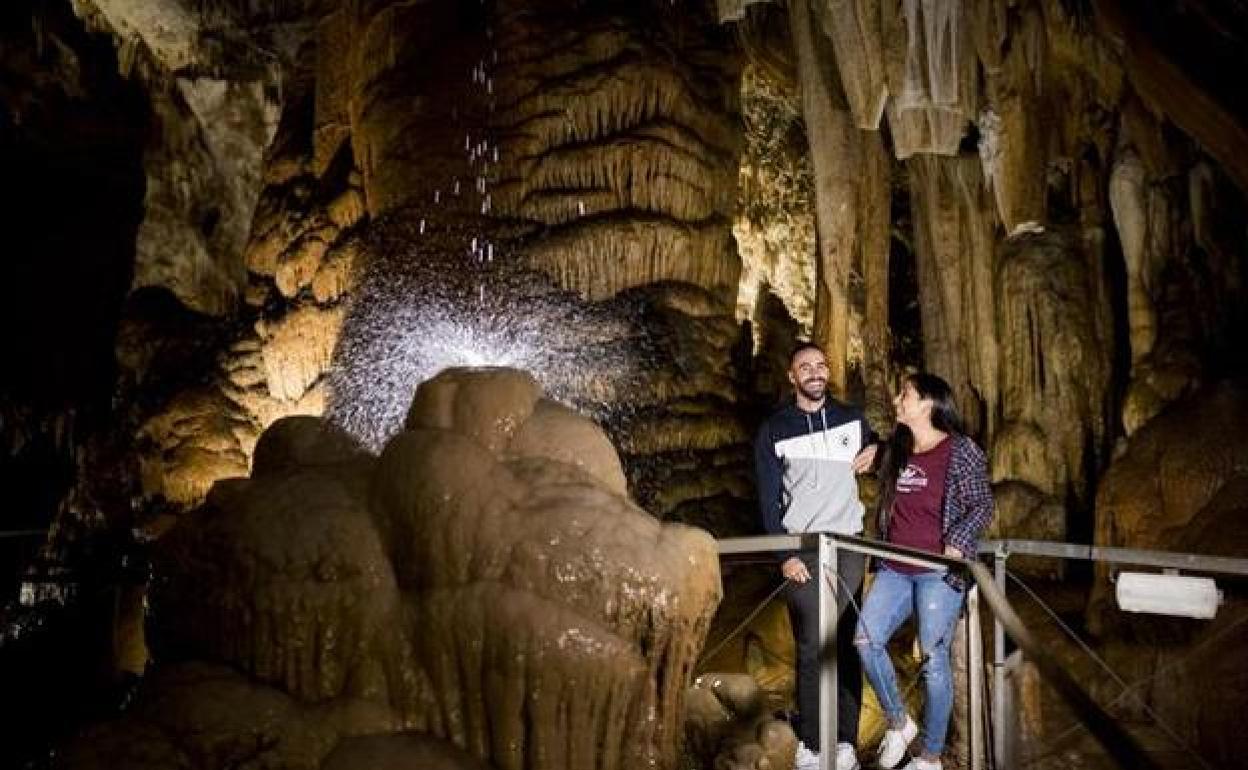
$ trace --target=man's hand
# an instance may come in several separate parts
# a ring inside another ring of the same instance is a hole
[[[957,548],[951,545],[945,545],[943,550],[944,556],[961,559],[965,555]]]
[[[861,474],[870,470],[874,462],[878,448],[878,444],[871,444],[861,450],[852,462],[852,469],[855,474]]]
[[[799,584],[807,582],[810,578],[809,572],[804,562],[798,557],[794,556],[786,560],[781,567],[781,572],[785,578]]]

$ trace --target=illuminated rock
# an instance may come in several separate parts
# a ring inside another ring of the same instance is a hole
[[[448,742],[497,768],[675,767],[685,690],[721,592],[714,540],[698,529],[660,523],[624,498],[624,474],[605,434],[590,421],[544,398],[534,378],[516,370],[450,370],[420,387],[403,430],[375,459],[342,432],[311,416],[279,420],[257,443],[253,477],[218,482],[203,507],[183,517],[161,541],[150,628],[158,672],[121,724],[102,726],[67,752],[64,767],[141,766],[146,762],[184,762],[193,767],[224,767],[239,746],[260,741],[272,767],[338,767],[351,758],[385,755],[395,762],[458,754],[432,739]],[[418,729],[427,736],[338,740],[346,735]],[[187,660],[227,663],[234,674],[172,663]]]

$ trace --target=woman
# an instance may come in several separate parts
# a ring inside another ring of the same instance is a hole
[[[936,375],[921,373],[908,377],[895,403],[898,424],[881,465],[879,520],[881,537],[891,543],[954,557],[974,557],[980,536],[992,518],[993,503],[984,454],[963,432],[949,385]],[[890,723],[879,748],[879,767],[892,769],[903,759],[919,728],[905,709],[887,648],[888,640],[913,612],[916,616],[926,691],[922,753],[907,765],[907,770],[939,770],[953,699],[949,646],[965,595],[965,581],[958,576],[884,560],[864,603],[854,640],[867,676]]]

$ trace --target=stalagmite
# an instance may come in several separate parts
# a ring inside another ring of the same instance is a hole
[[[1012,238],[1002,249],[995,283],[1000,341],[1002,423],[991,448],[993,480],[1015,482],[998,500],[1000,531],[1014,537],[1018,528],[1025,528],[1032,537],[1060,540],[1067,536],[1063,505],[1087,506],[1091,503],[1092,486],[1089,472],[1104,451],[1109,424],[1107,405],[1111,382],[1109,362],[1105,358],[1107,330],[1095,305],[1100,277],[1080,251],[1081,240],[1054,232]]]
[[[315,714],[325,738],[313,744],[275,744],[275,757],[305,751],[313,768],[351,728],[348,711],[366,703],[381,721],[370,733],[407,726],[449,742],[492,766],[517,770],[579,770],[583,768],[674,767],[686,687],[721,590],[714,542],[706,533],[681,525],[663,525],[626,499],[623,469],[605,434],[585,418],[544,398],[536,381],[521,371],[499,369],[449,371],[420,386],[403,430],[376,459],[338,429],[312,417],[279,421],[260,439],[253,478],[218,483],[204,508],[184,517],[163,543],[153,595],[153,644],[161,659],[222,661],[253,679],[232,696],[240,713],[274,701],[269,731],[284,734]],[[247,734],[246,725],[183,723],[181,714],[155,715],[142,709],[120,728],[133,733],[158,720],[169,737],[171,751],[193,750],[197,730],[228,744]],[[149,697],[186,698],[186,683],[157,678]],[[114,763],[151,749],[113,747]],[[96,767],[84,759],[67,767]]]

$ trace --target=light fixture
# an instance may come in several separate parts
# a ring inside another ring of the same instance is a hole
[[[1116,582],[1116,597],[1119,608],[1126,611],[1178,616],[1202,619],[1213,619],[1222,600],[1222,593],[1211,578],[1170,574],[1119,572]]]

